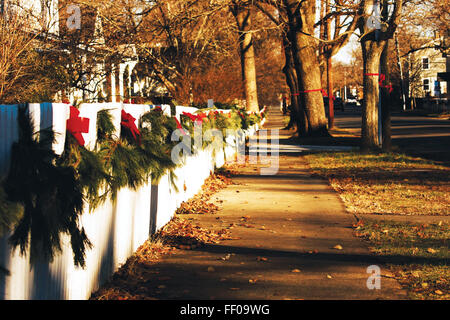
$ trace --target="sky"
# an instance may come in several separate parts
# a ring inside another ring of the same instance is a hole
[[[348,64],[352,61],[352,52],[354,48],[358,48],[359,47],[359,43],[356,36],[352,36],[350,40],[347,44],[347,45],[342,48],[333,58],[334,61],[337,61]]]

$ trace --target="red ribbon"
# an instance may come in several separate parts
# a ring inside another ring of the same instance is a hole
[[[202,123],[207,116],[205,113],[201,113],[197,114],[197,115],[186,112],[182,112],[183,115],[188,117],[194,122],[198,122]]]
[[[181,124],[177,118],[175,116],[174,118],[176,122],[177,126],[177,127],[181,132],[183,135],[186,135],[185,131],[183,129]]]
[[[79,117],[79,115],[80,111],[76,108],[72,106],[70,106],[70,116],[66,123],[66,130],[70,132],[81,146],[85,146],[85,141],[82,135],[82,133],[88,133],[89,131],[89,118],[83,118]]]
[[[391,93],[393,90],[392,84],[384,85],[383,86],[383,81],[387,80],[385,74],[371,73],[366,73],[365,76],[379,76],[379,86],[382,87],[389,89],[389,93]]]
[[[121,118],[121,125],[124,127],[128,128],[132,134],[135,140],[139,142],[140,145],[140,132],[136,126],[135,124],[135,120],[136,120],[131,114],[127,113],[123,110],[122,109]]]

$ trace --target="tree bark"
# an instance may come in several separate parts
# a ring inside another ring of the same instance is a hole
[[[371,41],[364,41],[361,43],[363,56],[363,70],[364,74],[363,81],[363,101],[362,124],[362,134],[361,147],[362,151],[366,151],[379,149],[378,136],[378,125],[379,81],[379,65],[382,48],[382,43]]]
[[[244,91],[246,99],[246,109],[249,111],[259,112],[259,108],[257,92],[256,70],[254,49],[251,31],[251,16],[250,9],[239,4],[234,4],[231,9],[231,11],[235,18],[238,29],[242,73],[242,77],[244,85]]]
[[[320,90],[322,89],[320,68],[317,56],[318,45],[312,36],[314,32],[315,2],[311,0],[304,1],[294,0],[284,0],[287,9],[290,32],[290,41],[292,45],[293,58],[297,75],[299,85],[301,102],[304,107],[309,126],[308,134],[311,136],[321,136],[328,135],[327,124],[322,93]]]
[[[382,152],[390,152],[391,148],[391,113],[390,109],[391,101],[389,88],[384,87],[390,83],[388,59],[389,41],[386,41],[385,45],[382,52],[380,61],[381,67],[380,66],[381,73],[385,75],[385,79],[383,83],[384,86],[381,88],[382,122]]]
[[[332,46],[325,46],[326,53],[326,57],[327,61],[326,65],[327,71],[327,81],[328,103],[328,127],[329,129],[333,128],[334,124],[334,113],[333,92],[332,66]],[[331,19],[327,19],[325,27],[326,33],[326,38],[329,42],[331,39]],[[330,4],[329,0],[325,0],[325,11],[326,15],[330,15]]]
[[[360,31],[363,35],[361,39],[361,43],[363,58],[363,70],[364,74],[363,87],[363,92],[364,96],[363,101],[362,128],[361,151],[379,150],[378,119],[379,121],[378,107],[380,92],[379,82],[380,78],[380,59],[383,51],[387,46],[387,42],[393,35],[398,24],[400,17],[402,8],[403,0],[396,0],[391,4],[384,0],[381,1],[381,6],[376,0],[363,0],[360,5],[359,14],[360,18],[358,23]],[[373,22],[368,25],[369,18],[376,22],[374,27]],[[390,117],[386,113],[386,121],[390,121]],[[390,123],[385,124],[389,127],[385,130],[390,130]],[[393,10],[389,10],[389,5],[393,5]],[[389,131],[384,134],[390,136]],[[381,16],[378,10],[381,9]],[[374,9],[378,9],[376,13]],[[377,22],[380,25],[376,26]]]
[[[291,47],[290,43],[286,35],[283,38],[283,44],[285,56],[285,66],[283,67],[283,71],[285,75],[287,84],[290,90],[291,94],[291,107],[295,110],[294,115],[297,126],[297,131],[300,136],[304,136],[308,134],[308,121],[303,107],[300,100],[299,93],[298,81],[293,59]]]

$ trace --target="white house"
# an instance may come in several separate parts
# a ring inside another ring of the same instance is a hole
[[[76,84],[57,94],[54,98],[55,102],[96,102],[100,100],[107,102],[118,102],[123,101],[128,97],[143,96],[150,82],[141,74],[138,78],[135,68],[139,61],[135,46],[131,44],[122,46],[113,50],[108,47],[103,37],[102,20],[99,14],[93,14],[68,0],[0,0],[0,13],[4,16],[15,13],[20,13],[25,18],[30,29],[26,31],[40,34],[39,40],[46,41],[45,49],[55,51],[59,54],[71,54],[76,47],[77,57],[80,67],[89,63],[89,57],[95,56],[95,65],[90,65],[84,70],[76,70],[81,74],[85,73]],[[79,29],[88,35],[79,43],[73,43],[68,34]],[[82,30],[89,27],[94,26],[91,30]]]
[[[447,82],[438,77],[438,73],[446,72],[446,58],[439,46],[442,39],[435,39],[423,46],[425,48],[411,53],[408,55],[410,80],[409,87],[410,98],[414,98],[437,97],[435,98],[445,97],[448,91]]]

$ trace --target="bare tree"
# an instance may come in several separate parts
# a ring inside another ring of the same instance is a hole
[[[382,0],[381,3],[376,0],[362,0],[359,11],[358,27],[361,33],[361,45],[363,56],[363,71],[364,77],[363,90],[364,94],[363,101],[362,130],[362,141],[361,148],[365,151],[379,148],[378,137],[378,120],[380,115],[378,113],[380,73],[380,59],[387,42],[393,35],[400,19],[403,2],[402,0],[395,0],[393,4],[389,4],[388,0]]]
[[[0,18],[0,102],[5,103],[13,103],[14,91],[17,90],[17,83],[30,72],[33,66],[29,63],[30,53],[34,46],[34,42],[39,33],[28,33],[29,20],[20,11],[7,11]]]
[[[237,27],[239,42],[240,53],[242,69],[242,76],[246,100],[246,109],[249,111],[259,111],[256,76],[255,56],[251,28],[252,30],[251,20],[251,9],[248,3],[241,1],[231,0],[230,10],[235,18]]]
[[[319,57],[322,73],[322,83],[327,87],[329,112],[328,127],[332,128],[334,124],[333,87],[332,57],[348,43],[351,36],[354,32],[357,26],[358,17],[357,14],[357,2],[336,0],[321,0],[321,19],[315,24],[320,26],[320,34]]]

